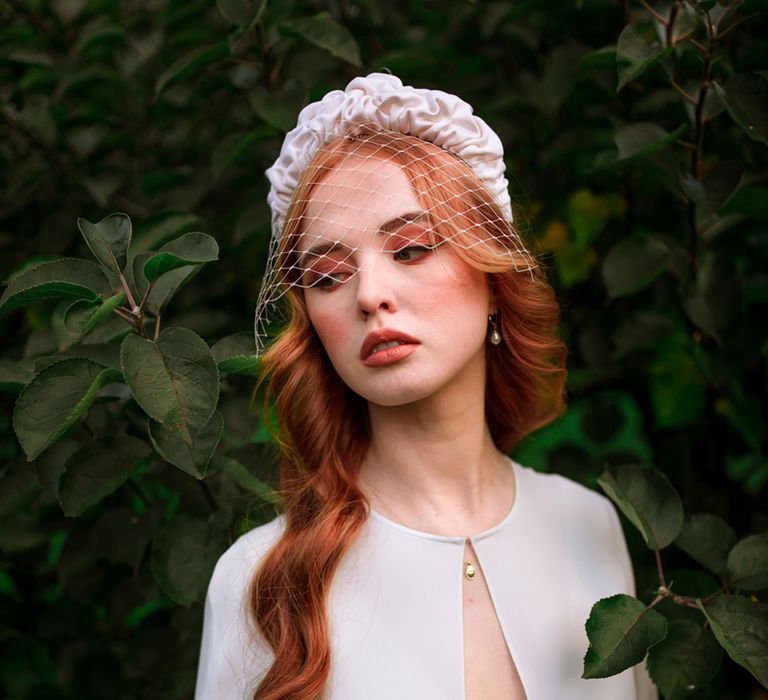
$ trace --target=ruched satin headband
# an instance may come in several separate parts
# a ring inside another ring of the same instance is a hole
[[[274,240],[280,236],[291,199],[301,174],[322,146],[337,137],[345,136],[361,124],[375,125],[385,130],[411,135],[434,144],[459,156],[470,166],[483,185],[491,194],[509,222],[513,220],[507,180],[504,175],[503,147],[499,138],[486,122],[474,115],[470,105],[456,96],[439,90],[422,89],[403,85],[400,79],[390,74],[373,73],[353,79],[344,90],[332,90],[320,101],[309,104],[300,112],[296,127],[286,135],[279,157],[266,173],[271,184],[268,201],[272,211],[272,235]]]

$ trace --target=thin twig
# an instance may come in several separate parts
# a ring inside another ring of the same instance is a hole
[[[752,18],[759,16],[759,13],[754,13],[739,19],[725,29],[722,34],[719,35],[720,40],[721,39],[725,38],[744,22]]]
[[[673,37],[673,41],[672,46],[676,45],[682,41],[689,39],[692,35],[696,29],[690,29],[685,33],[677,37]]]
[[[125,278],[122,272],[119,272],[119,277],[122,287],[125,292],[128,303],[130,305],[131,311],[134,315],[138,315],[139,309],[132,294]]]
[[[156,280],[153,280],[148,286],[145,292],[139,305],[139,312],[143,314],[148,297],[151,292]]]
[[[129,313],[120,308],[113,308],[112,311],[121,318],[126,321],[132,324],[133,326],[135,318]]]
[[[695,105],[697,104],[697,100],[694,98],[683,88],[673,79],[670,79],[670,85],[690,103],[690,104]]]
[[[666,44],[667,47],[673,47],[673,31],[676,18],[678,10],[678,4],[673,4],[670,10],[670,15],[666,25],[666,30],[665,34]]]
[[[644,0],[640,0],[641,3],[654,17],[658,21],[667,28],[668,23],[666,18],[659,13]]]
[[[685,39],[687,41],[695,47],[701,54],[706,56],[707,52],[706,48],[691,36],[686,36]]]
[[[660,552],[659,548],[657,546],[654,551],[655,551],[655,555],[660,585],[663,589],[667,588],[665,580],[661,561]]]

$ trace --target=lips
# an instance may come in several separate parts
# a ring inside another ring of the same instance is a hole
[[[366,336],[361,347],[360,358],[365,363],[372,355],[387,351],[387,344],[396,343],[399,345],[420,345],[419,341],[409,335],[393,330],[384,329],[377,331],[373,331]]]

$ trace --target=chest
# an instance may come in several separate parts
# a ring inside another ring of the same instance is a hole
[[[509,651],[484,574],[476,553],[470,542],[464,545],[464,576],[462,580],[463,635],[465,683],[465,700],[526,700],[526,694],[513,659]]]
[[[428,540],[385,528],[365,534],[345,558],[334,579],[328,611],[332,664],[324,700],[389,700],[396,697],[429,700],[545,700],[562,696],[574,700],[610,700],[635,697],[624,679],[581,680],[581,666],[587,643],[584,627],[591,603],[616,588],[617,580],[609,566],[598,571],[593,560],[587,579],[569,557],[557,534],[539,528],[505,533],[468,545],[464,538]],[[472,581],[465,577],[465,563],[472,560],[476,573]],[[601,590],[589,584],[594,580],[602,582]]]

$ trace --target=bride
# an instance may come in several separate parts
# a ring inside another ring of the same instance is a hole
[[[257,311],[257,337],[260,341],[279,301],[287,311],[287,321],[262,356],[267,405],[275,411],[285,513],[241,537],[219,560],[208,590],[196,698],[462,699],[655,698],[647,673],[638,667],[602,680],[580,678],[587,641],[584,624],[597,598],[634,591],[632,568],[616,513],[608,499],[562,476],[534,472],[506,456],[525,435],[563,412],[566,349],[556,335],[559,308],[542,270],[514,230],[499,139],[465,102],[444,92],[406,87],[393,75],[371,74],[305,108],[269,173],[274,245]]]

